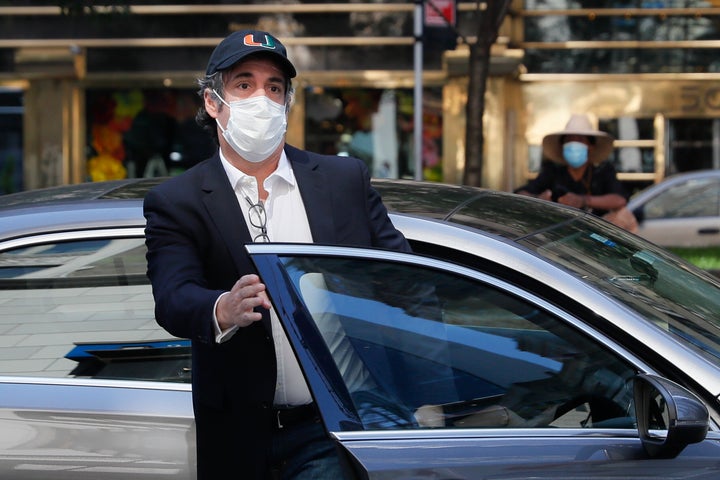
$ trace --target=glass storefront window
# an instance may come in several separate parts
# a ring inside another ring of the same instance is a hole
[[[670,119],[668,126],[668,167],[669,173],[683,172],[704,169],[720,169],[720,119],[694,118],[682,118],[680,119]]]
[[[0,194],[17,192],[23,190],[23,95],[22,91],[11,89],[0,89]]]
[[[413,178],[415,169],[413,147],[413,120],[414,102],[412,89],[348,88],[331,88],[309,87],[306,92],[305,147],[311,151],[327,154],[348,155],[364,160],[373,176],[383,178]],[[442,181],[442,92],[440,88],[428,88],[424,90],[423,107],[423,176],[425,180]]]
[[[615,138],[615,147],[608,160],[613,163],[618,173],[651,173],[655,172],[654,118],[647,118],[620,117],[609,119],[599,119],[599,129],[609,133]]]
[[[524,64],[530,73],[576,73],[595,74],[652,73],[705,73],[720,72],[720,60],[716,49],[703,48],[667,49],[614,49],[610,48],[596,49],[542,49],[530,48],[525,51]]]
[[[186,169],[212,155],[215,149],[209,134],[201,129],[194,120],[201,101],[194,90],[170,89],[88,89],[86,95],[87,151],[88,179],[94,181],[141,177],[154,177],[172,175]]]
[[[693,7],[707,7],[707,1],[651,1],[647,0],[582,2],[527,0],[524,8],[534,13],[524,17],[524,43],[528,43],[525,53],[525,65],[530,73],[678,73],[715,72],[720,71],[717,49],[706,45],[672,45],[673,42],[701,42],[718,38],[720,21],[720,15],[698,14]],[[612,42],[669,42],[668,48],[645,48],[638,46],[627,48],[623,45],[612,46]],[[672,9],[687,9],[687,11],[670,14],[643,13],[643,9]],[[596,42],[584,48],[566,49],[561,44],[565,42]],[[623,13],[604,14],[603,9],[614,9]],[[537,14],[545,10],[549,11],[547,15]],[[572,12],[568,16],[559,13]]]

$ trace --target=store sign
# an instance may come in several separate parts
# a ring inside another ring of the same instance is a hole
[[[428,27],[446,27],[450,26],[455,27],[456,23],[456,0],[426,0],[424,7],[424,25]]]
[[[709,111],[720,112],[720,86],[705,88],[698,85],[686,85],[681,88],[682,111],[686,113],[696,113]]]

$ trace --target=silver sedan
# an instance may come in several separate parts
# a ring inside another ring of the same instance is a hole
[[[392,212],[392,219],[412,243],[414,254],[325,245],[252,244],[247,246],[294,347],[326,426],[346,460],[347,478],[718,478],[720,469],[720,282],[650,243],[585,212],[526,197],[460,186],[381,180],[373,182]],[[170,337],[154,320],[152,295],[146,275],[142,195],[157,179],[100,183],[0,196],[0,479],[123,479],[194,478],[194,432],[189,380],[192,375],[188,340]]]
[[[638,234],[656,244],[667,247],[699,247],[720,246],[720,170],[703,170],[671,175],[661,182],[646,188],[632,197],[628,204],[628,208],[635,213],[638,220]]]

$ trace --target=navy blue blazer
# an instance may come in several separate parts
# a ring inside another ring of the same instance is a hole
[[[182,174],[164,182],[149,192],[144,201],[148,270],[155,300],[156,321],[174,336],[192,339],[192,366],[193,400],[215,408],[232,408],[252,410],[254,405],[266,409],[272,404],[276,379],[276,362],[268,314],[263,321],[241,329],[227,342],[217,345],[212,323],[214,303],[221,293],[230,290],[239,277],[255,271],[242,245],[252,240],[235,195],[217,154]],[[378,247],[403,251],[411,250],[406,239],[392,224],[379,195],[371,186],[369,173],[363,162],[355,158],[319,155],[286,145],[285,151],[292,166],[307,212],[310,229],[315,243]]]

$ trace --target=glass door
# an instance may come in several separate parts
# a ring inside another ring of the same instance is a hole
[[[668,127],[667,174],[705,169],[720,169],[720,119],[696,118],[685,118],[683,119],[670,119]]]
[[[24,110],[23,103],[23,94],[21,90],[0,88],[0,194],[6,194],[21,191],[23,187],[23,114]]]

